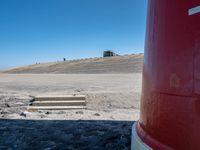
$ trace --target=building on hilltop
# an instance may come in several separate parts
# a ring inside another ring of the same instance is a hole
[[[107,50],[103,52],[103,57],[107,57],[118,56],[118,55],[111,50]]]

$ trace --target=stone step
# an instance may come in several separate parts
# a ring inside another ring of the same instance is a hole
[[[64,95],[60,96],[37,96],[33,99],[36,101],[63,101],[70,100],[68,101],[77,100],[85,100],[86,98],[86,96],[84,95]]]
[[[29,110],[64,110],[79,109],[86,109],[86,106],[30,106],[26,108]]]
[[[86,101],[84,100],[74,100],[70,101],[69,100],[65,101],[34,101],[31,106],[86,106]]]

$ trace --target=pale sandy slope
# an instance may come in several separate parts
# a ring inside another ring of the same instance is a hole
[[[140,73],[142,72],[143,60],[143,54],[134,54],[132,55],[120,56],[105,58],[95,58],[78,60],[61,62],[56,62],[40,64],[37,64],[23,67],[11,69],[12,70],[5,71],[5,73],[33,73],[37,74],[44,73],[68,74],[92,74],[113,73]]]

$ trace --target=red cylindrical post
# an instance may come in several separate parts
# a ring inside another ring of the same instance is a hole
[[[133,129],[132,149],[136,149],[138,147],[145,149],[166,150],[176,149],[177,150],[200,150],[200,0],[149,0],[148,7],[147,34],[146,33],[145,53],[143,75],[143,85],[141,103],[141,110],[140,119]]]

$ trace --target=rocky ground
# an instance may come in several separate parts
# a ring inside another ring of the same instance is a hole
[[[1,137],[0,144],[0,149],[16,149],[23,150],[27,149],[38,150],[90,150],[126,150],[130,149],[131,135],[131,127],[134,122],[128,121],[98,121],[76,120],[78,121],[70,120],[1,120],[0,127],[0,133]]]
[[[96,149],[101,150],[107,149],[112,150],[126,150],[130,149],[131,131],[131,127],[134,121],[138,120],[139,114],[139,102],[141,86],[141,74],[124,74],[86,75],[18,75],[0,74],[0,149],[21,150],[31,149],[52,150],[57,149],[76,150],[83,149],[92,150]],[[87,109],[79,110],[48,111],[42,110],[30,111],[26,108],[35,95],[42,95],[51,94],[55,95],[66,94],[85,94],[87,97]]]

